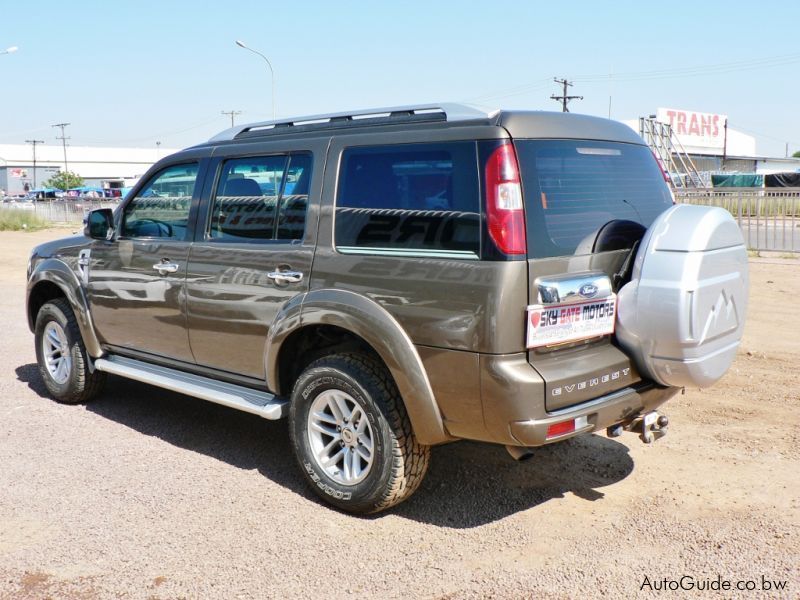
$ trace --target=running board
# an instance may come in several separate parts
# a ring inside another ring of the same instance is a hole
[[[274,420],[287,416],[289,403],[269,393],[188,373],[181,371],[119,356],[111,356],[95,360],[94,366],[97,370],[110,373],[202,399]]]

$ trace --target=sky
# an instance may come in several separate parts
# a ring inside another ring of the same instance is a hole
[[[238,39],[267,56],[274,69],[275,111],[279,117],[336,112],[360,108],[439,102],[467,102],[495,108],[561,110],[550,96],[562,92],[552,78],[566,78],[575,83],[568,92],[585,97],[570,104],[570,111],[625,120],[646,116],[664,107],[728,115],[730,128],[755,136],[758,155],[781,156],[800,150],[800,50],[797,33],[800,5],[797,0],[749,2],[643,2],[465,1],[339,2],[230,0],[225,2],[171,0],[103,1],[0,0],[0,50],[17,45],[17,52],[0,56],[0,144],[16,144],[32,138],[59,145],[53,124],[66,122],[70,145],[181,148],[202,142],[230,125],[230,117],[221,111],[240,111],[236,123],[270,120],[272,82],[267,64],[260,56],[234,45]]]

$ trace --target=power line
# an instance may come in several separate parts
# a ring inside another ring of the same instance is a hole
[[[231,127],[234,127],[235,123],[234,122],[234,117],[237,115],[242,114],[242,111],[230,110],[232,111],[221,111],[221,114],[226,115],[230,115],[231,121]]]
[[[473,97],[466,99],[465,102],[472,102],[493,99],[498,99],[527,93],[548,87],[551,83],[551,78],[541,79],[533,82],[512,88],[496,93]]]
[[[666,69],[614,73],[614,79],[629,81],[699,76],[719,73],[736,72],[747,70],[776,67],[800,62],[800,54],[792,54],[778,56],[758,58],[731,62]],[[608,79],[609,75],[597,75],[578,77],[573,81],[580,82],[602,81]]]
[[[32,140],[25,140],[25,143],[28,143],[32,145],[33,157],[33,189],[37,189],[36,168],[36,145],[46,143],[42,140],[38,140],[34,139]]]
[[[131,142],[147,140],[150,140],[155,137],[167,137],[185,132],[205,126],[218,121],[218,117],[213,117],[182,129],[164,132],[160,132],[141,137],[117,139],[112,141],[106,140],[90,139],[92,140],[84,140],[84,142],[100,143],[110,143]]]
[[[63,149],[64,155],[65,173],[68,172],[68,168],[66,146],[66,140],[71,139],[70,137],[65,137],[65,128],[71,124],[69,123],[60,123],[52,125],[52,127],[57,127],[61,128],[61,136],[56,136],[56,139],[62,140]]]
[[[578,99],[582,100],[584,96],[573,96],[567,95],[567,88],[572,86],[573,84],[565,79],[560,80],[557,78],[553,78],[555,82],[563,85],[563,95],[561,96],[551,95],[551,99],[561,102],[562,106],[562,112],[569,112],[567,105],[570,100]]]
[[[721,63],[667,69],[613,73],[613,80],[620,82],[702,76],[717,73],[722,73],[782,66],[800,62],[800,53],[781,55]],[[535,80],[528,83],[501,90],[493,94],[470,98],[466,101],[477,101],[489,99],[499,99],[522,94],[540,89],[546,86],[550,80]],[[572,82],[586,83],[607,81],[611,79],[611,74],[590,74],[585,76],[575,78]]]

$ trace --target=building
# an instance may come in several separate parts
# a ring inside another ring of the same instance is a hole
[[[705,186],[712,182],[712,176],[736,173],[761,176],[751,180],[763,182],[765,175],[800,173],[800,158],[774,158],[757,155],[755,138],[728,126],[728,116],[723,114],[698,112],[684,109],[658,108],[656,113],[635,121],[624,121],[646,140],[666,170],[673,175],[673,183],[679,179],[675,174],[686,175],[691,179],[693,169]]]
[[[107,189],[130,187],[159,159],[178,150],[163,148],[121,148],[66,146],[67,170],[75,173],[84,179],[86,185]],[[11,195],[22,194],[29,190],[40,188],[45,181],[65,168],[64,148],[58,143],[52,144],[35,144],[35,166],[33,146],[29,144],[0,144],[0,189]]]

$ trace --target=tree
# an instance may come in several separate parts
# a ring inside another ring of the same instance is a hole
[[[73,172],[67,171],[61,171],[48,180],[44,182],[43,186],[46,187],[56,188],[62,190],[67,190],[73,188],[82,186],[84,182],[83,178]]]
[[[795,151],[792,156],[795,158],[800,158],[800,151]]]

